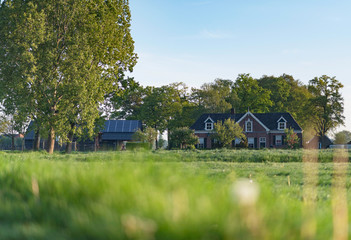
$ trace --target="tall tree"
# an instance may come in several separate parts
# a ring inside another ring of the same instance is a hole
[[[258,81],[259,86],[271,92],[270,98],[273,106],[269,107],[269,112],[290,112],[297,122],[304,128],[308,127],[309,123],[310,123],[313,116],[312,115],[310,110],[309,99],[311,97],[311,93],[308,91],[307,86],[298,80],[296,80],[290,75],[284,74],[278,77],[273,76],[269,76],[263,75]]]
[[[313,121],[314,125],[314,129],[319,137],[323,137],[330,130],[344,123],[344,118],[343,113],[344,109],[343,98],[341,95],[340,91],[343,86],[335,77],[330,77],[324,74],[323,76],[315,78],[309,81],[308,90],[312,93],[312,98],[310,99],[310,103],[314,112],[314,117]]]
[[[133,42],[130,32],[130,15],[128,0],[45,0],[6,0],[1,3],[0,14],[0,84],[6,92],[1,95],[5,102],[15,101],[17,110],[25,109],[31,113],[42,126],[48,129],[49,139],[48,153],[53,153],[55,136],[59,135],[64,139],[72,129],[72,125],[84,122],[89,132],[93,133],[95,119],[99,116],[98,105],[103,102],[106,94],[118,88],[119,75],[121,71],[131,70],[136,63]],[[27,99],[24,104],[22,98]]]
[[[165,85],[167,86],[156,87],[152,89],[151,94],[145,97],[142,104],[138,115],[139,119],[142,119],[148,127],[152,127],[161,133],[168,129],[168,125],[171,120],[177,113],[181,111],[182,107],[181,100],[178,90],[174,86],[170,85]]]
[[[351,140],[351,132],[346,130],[342,130],[344,131],[341,131],[337,133],[335,133],[334,138],[334,143],[337,144],[346,144],[350,142]]]
[[[268,112],[270,108],[273,104],[270,98],[271,92],[259,86],[258,81],[253,78],[248,74],[239,74],[234,84],[234,88],[240,100],[233,107],[240,112],[246,112],[249,108],[249,110],[254,112],[261,113]]]
[[[231,80],[217,79],[212,83],[206,83],[202,85],[200,89],[192,88],[192,93],[191,100],[208,111],[208,112],[219,113],[224,113],[230,110],[234,104],[239,100],[236,93],[233,89],[233,84],[234,84]]]

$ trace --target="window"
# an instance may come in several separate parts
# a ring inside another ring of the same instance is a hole
[[[199,138],[199,141],[198,148],[204,148],[204,138]]]
[[[254,142],[254,138],[248,138],[248,148],[254,148],[254,144],[255,146]]]
[[[286,127],[286,122],[278,122],[278,130],[284,130]]]
[[[275,138],[275,145],[279,146],[282,145],[282,135],[276,135]]]
[[[205,123],[205,130],[212,130],[213,128],[213,123]]]
[[[248,120],[245,125],[246,131],[247,132],[252,132],[252,121]]]
[[[266,148],[266,137],[260,137],[259,140],[260,144],[260,148]]]

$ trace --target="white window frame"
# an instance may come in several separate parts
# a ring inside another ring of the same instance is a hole
[[[278,122],[278,130],[285,130],[286,128],[286,122]],[[281,124],[283,124],[283,127],[281,127]]]
[[[280,146],[283,145],[282,140],[282,135],[276,135],[275,138],[275,144],[276,146]],[[279,138],[281,139],[278,139]]]
[[[199,148],[203,149],[204,147],[204,138],[199,138],[198,148]]]
[[[253,132],[253,123],[249,118],[245,123],[245,131],[248,132]],[[252,128],[248,130],[248,123],[250,123],[250,126]]]
[[[255,144],[255,138],[251,137],[249,137],[248,139],[247,137],[248,143],[248,148],[254,148]],[[252,146],[249,145],[253,144],[252,145]]]
[[[206,122],[205,125],[205,130],[213,130],[213,123],[209,122]],[[211,127],[208,127],[209,126]]]
[[[264,148],[266,148],[266,137],[260,137],[259,140],[260,145],[259,143],[260,149],[261,147],[261,143],[264,143],[265,144]]]

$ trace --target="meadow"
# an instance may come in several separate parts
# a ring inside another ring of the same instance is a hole
[[[65,154],[57,153],[50,155],[43,153],[0,152],[0,239],[190,239],[330,239],[334,237],[347,239],[348,229],[344,224],[350,212],[347,205],[351,198],[349,178],[351,174],[348,163],[333,163],[333,151],[273,150],[256,151],[240,150],[214,150],[208,151],[106,152]],[[310,159],[318,159],[318,163],[311,163]],[[341,153],[347,161],[348,153]]]

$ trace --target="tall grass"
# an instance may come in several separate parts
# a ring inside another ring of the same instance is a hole
[[[60,154],[49,155],[44,153],[0,153],[0,239],[235,239],[302,239],[301,230],[304,225],[304,213],[303,190],[304,184],[303,166],[299,161],[300,151],[293,151],[291,157],[298,162],[284,161],[280,163],[275,162],[286,152],[274,151],[239,151],[147,152],[141,153],[127,152],[80,153],[70,155]],[[315,215],[317,220],[317,228],[316,239],[331,239],[333,232],[331,200],[331,191],[333,163],[320,163],[318,167],[317,198]],[[255,186],[249,193],[245,192],[246,186]],[[257,195],[258,199],[254,199],[252,191]],[[249,160],[243,160],[246,154]],[[348,181],[346,188],[351,188]],[[348,192],[347,199],[351,197]]]

